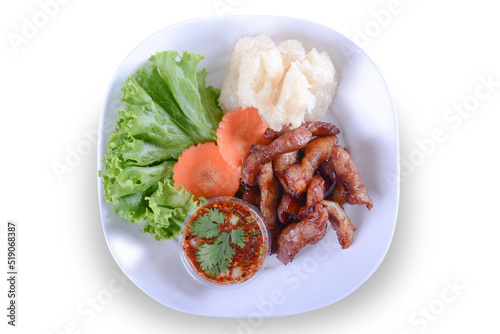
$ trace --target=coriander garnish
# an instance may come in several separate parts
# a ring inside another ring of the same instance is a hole
[[[231,245],[231,243],[241,248],[245,247],[246,234],[240,227],[230,230],[230,232],[221,232],[219,225],[224,224],[225,220],[225,214],[216,209],[209,209],[207,213],[198,217],[189,230],[196,236],[202,238],[216,238],[212,244],[204,243],[197,247],[196,259],[200,264],[201,269],[210,276],[217,276],[221,273],[227,273],[231,261],[235,252]]]

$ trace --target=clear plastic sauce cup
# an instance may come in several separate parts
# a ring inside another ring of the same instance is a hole
[[[218,197],[208,201],[192,215],[187,217],[184,232],[180,242],[183,264],[194,279],[207,286],[215,288],[226,289],[244,286],[256,278],[263,270],[266,260],[270,253],[270,242],[267,228],[256,207],[239,199],[232,197]]]

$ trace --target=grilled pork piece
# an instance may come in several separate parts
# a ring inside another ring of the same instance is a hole
[[[352,205],[357,204],[364,204],[369,209],[371,209],[373,205],[372,201],[354,163],[351,156],[347,150],[338,145],[336,145],[333,150],[331,157],[329,161],[332,165],[335,171],[336,177],[345,185],[346,195],[345,199],[347,203]]]
[[[290,166],[285,170],[284,181],[282,185],[286,191],[297,197],[306,190],[309,183],[320,164],[327,160],[338,140],[336,136],[326,136],[322,137],[318,137],[310,141],[305,148],[305,152],[302,160]]]
[[[316,122],[310,121],[312,122],[306,122],[299,126],[304,128],[311,132],[313,136],[318,136],[337,135],[341,131],[333,124],[325,122],[315,121]],[[287,125],[282,127],[281,131],[276,131],[270,128],[266,129],[264,136],[272,140],[276,139],[283,134],[291,129],[291,125]]]
[[[292,152],[302,148],[308,144],[312,137],[311,132],[301,127],[295,129],[285,133],[267,145],[256,149],[252,152],[249,155],[243,162],[241,168],[241,173],[242,181],[247,185],[251,186],[255,185],[255,178],[262,165],[272,161],[276,156],[286,153]]]
[[[277,249],[277,243],[278,237],[281,231],[281,227],[277,219],[276,212],[280,195],[279,182],[275,179],[271,161],[262,166],[256,178],[260,191],[260,211],[264,221],[269,229],[271,240],[271,253],[275,253]]]
[[[292,223],[283,229],[278,239],[278,244],[277,257],[282,263],[287,264],[292,261],[296,254],[308,244],[314,244],[320,241],[325,236],[328,219],[328,213],[322,204],[317,204],[313,212],[307,217],[296,223]]]
[[[329,220],[334,230],[336,231],[339,243],[343,249],[348,248],[351,244],[353,240],[354,232],[356,228],[352,223],[341,206],[337,203],[332,201],[325,200],[321,202],[328,213]]]

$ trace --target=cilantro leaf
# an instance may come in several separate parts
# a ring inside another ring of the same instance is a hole
[[[225,232],[224,232],[217,238],[214,244],[216,246],[214,249],[214,254],[216,259],[216,263],[219,264],[223,262],[223,261],[227,261],[231,260],[235,252],[233,248],[230,246],[230,242],[229,241],[230,237],[229,233]]]
[[[199,263],[200,263],[201,269],[205,272],[209,272],[214,265],[214,264],[212,260],[211,249],[211,245],[207,244],[203,244],[198,247],[198,250],[196,254],[197,258],[196,258]]]
[[[218,265],[218,268],[221,274],[222,273],[227,273],[230,266],[230,262],[228,261],[224,261]],[[219,273],[217,274],[218,276],[219,274]]]
[[[220,272],[220,270],[218,266],[214,265],[210,267],[208,271],[206,271],[208,275],[214,277],[219,276]]]
[[[210,220],[211,221],[215,222],[218,224],[223,224],[225,221],[225,217],[224,213],[214,208],[215,209],[209,209],[207,213],[207,215]]]
[[[243,229],[239,227],[229,232],[222,232],[218,226],[225,223],[225,214],[214,208],[208,210],[206,213],[198,217],[191,227],[190,230],[193,234],[201,238],[212,238],[216,237],[215,241],[211,244],[205,243],[197,247],[196,259],[203,271],[213,277],[218,276],[222,273],[227,273],[229,269],[231,261],[236,251],[232,248],[231,243],[241,248],[245,248],[246,234]]]
[[[220,230],[218,224],[212,222],[207,220],[205,216],[200,216],[191,227],[190,230],[193,234],[199,237],[206,238],[211,238],[217,236],[220,232]]]
[[[216,236],[220,233],[219,224],[224,224],[225,215],[221,212],[215,209],[209,209],[207,213],[198,217],[197,219],[191,227],[190,230],[193,234],[201,238],[211,238]]]
[[[229,264],[235,252],[230,245],[230,233],[224,232],[215,240],[214,244],[203,244],[198,247],[197,256],[197,260],[200,264],[202,270],[211,276],[217,276],[221,273],[226,273],[229,267]]]
[[[240,227],[236,229],[231,231],[231,242],[236,245],[240,247],[240,248],[244,248],[245,244],[245,240],[246,234]]]

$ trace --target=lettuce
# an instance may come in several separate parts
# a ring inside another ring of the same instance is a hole
[[[173,187],[172,169],[182,151],[192,145],[200,142],[215,141],[217,128],[223,114],[217,103],[221,91],[206,85],[206,70],[197,71],[198,64],[205,56],[184,52],[181,57],[176,51],[158,52],[149,58],[151,65],[141,68],[133,75],[127,78],[121,91],[123,109],[118,110],[118,120],[107,144],[108,152],[102,159],[104,169],[98,172],[103,181],[103,191],[105,200],[113,205],[113,212],[133,223],[146,221],[141,231],[152,234],[157,240],[175,238],[179,233],[185,218],[201,204],[193,200],[193,195],[181,187],[177,190]]]

